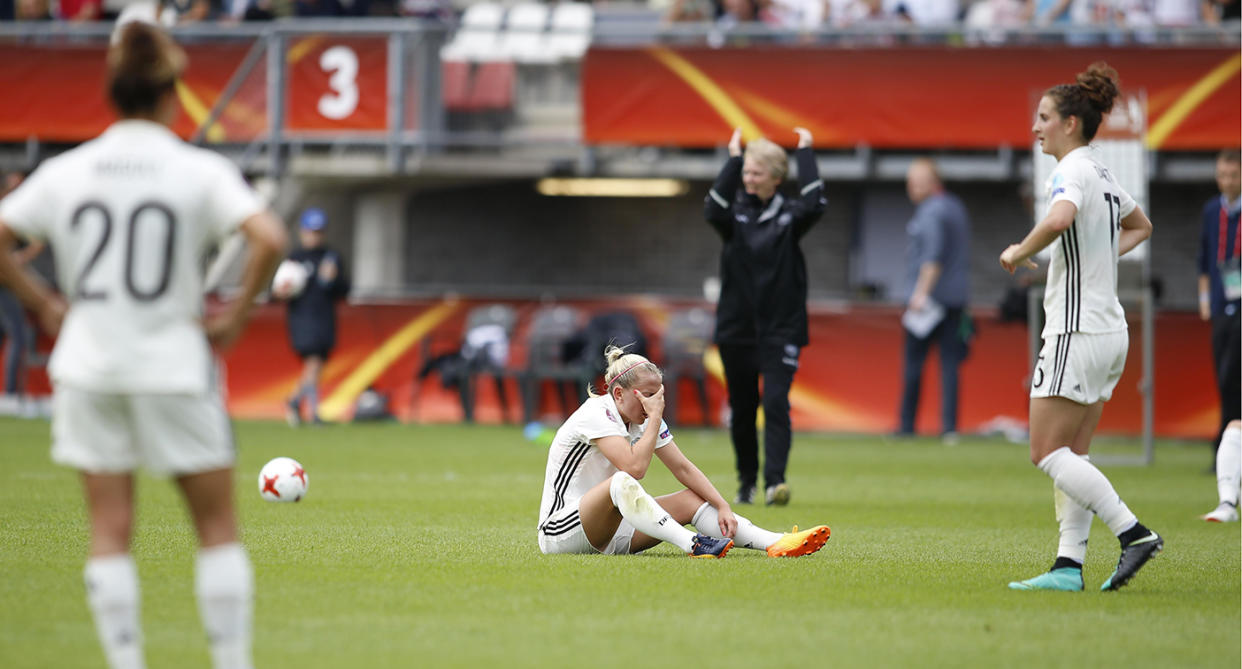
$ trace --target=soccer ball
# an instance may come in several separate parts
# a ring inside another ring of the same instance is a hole
[[[275,502],[297,502],[306,495],[308,488],[308,477],[302,466],[296,461],[287,457],[278,457],[266,463],[259,473],[258,482],[259,493],[264,500]]]
[[[278,267],[272,281],[272,293],[277,297],[283,299],[291,299],[301,294],[305,287],[308,279],[307,271],[304,265],[294,260],[286,259]]]

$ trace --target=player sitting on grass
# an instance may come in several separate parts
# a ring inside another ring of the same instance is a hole
[[[1239,500],[1239,487],[1242,480],[1242,421],[1233,420],[1228,424],[1222,436],[1217,453],[1216,468],[1217,482],[1220,502],[1216,509],[1200,518],[1206,521],[1222,523],[1227,522],[1236,522],[1239,518],[1237,508]]]
[[[627,354],[620,348],[611,345],[606,349],[605,395],[594,394],[560,427],[549,451],[538,529],[538,543],[543,553],[585,553],[624,554],[641,552],[663,541],[676,546],[692,557],[721,558],[735,545],[767,552],[772,557],[793,557],[817,552],[830,537],[831,529],[823,525],[804,531],[781,534],[762,529],[735,513],[705,475],[679,450],[662,418],[664,395],[661,369],[641,355]],[[655,454],[686,489],[653,499],[640,484]],[[691,522],[699,534],[683,527]]]

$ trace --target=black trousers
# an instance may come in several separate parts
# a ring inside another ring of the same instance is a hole
[[[1219,448],[1219,442],[1226,426],[1230,421],[1242,418],[1242,357],[1242,311],[1229,316],[1217,316],[1212,319],[1212,348],[1220,407],[1221,418],[1213,448]]]
[[[961,332],[963,313],[963,308],[946,308],[944,318],[925,339],[919,339],[905,330],[905,357],[903,375],[903,387],[899,412],[899,434],[914,434],[924,363],[932,345],[936,344],[939,349],[941,376],[941,424],[943,433],[957,432],[959,386],[959,367],[967,355],[967,344]]]
[[[740,485],[744,488],[756,485],[759,467],[756,416],[761,400],[764,411],[764,487],[783,483],[791,444],[791,429],[789,392],[798,364],[799,347],[792,344],[785,345],[764,343],[757,345],[719,344],[719,350],[723,364],[731,413],[730,430]],[[759,387],[760,376],[763,381],[762,398]]]

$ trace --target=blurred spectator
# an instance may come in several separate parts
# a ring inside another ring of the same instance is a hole
[[[717,7],[715,3],[710,0],[673,0],[665,14],[665,21],[670,22],[702,22],[711,21],[716,18]]]
[[[16,20],[35,21],[51,20],[54,18],[50,9],[49,0],[16,0]]]
[[[1206,14],[1204,4],[1201,0],[1151,0],[1151,16],[1155,25],[1162,27],[1186,27],[1198,25],[1204,20]]]
[[[967,11],[964,18],[964,22],[967,27],[979,30],[994,29],[998,31],[993,37],[992,41],[1004,41],[1004,30],[1022,26],[1027,22],[1030,5],[1019,0],[976,0]]]
[[[57,18],[74,22],[95,21],[102,17],[102,0],[58,0]]]
[[[402,16],[437,21],[448,24],[454,21],[455,15],[451,0],[398,0],[396,12]]]
[[[1028,0],[1028,11],[1031,21],[1038,26],[1065,25],[1071,23],[1071,5],[1074,0]]]
[[[0,21],[13,21],[16,17],[16,5],[15,0],[0,0]]]
[[[768,12],[772,24],[785,29],[804,31],[813,31],[817,29],[824,23],[826,11],[826,0],[770,0]]]
[[[893,15],[905,21],[922,26],[928,26],[952,24],[958,22],[960,11],[958,0],[884,0],[884,6],[886,13]]]
[[[276,3],[272,0],[224,0],[225,20],[234,22],[241,21],[265,21],[274,19],[277,15],[275,8]]]
[[[1242,5],[1239,0],[1204,0],[1204,6],[1203,10],[1206,23],[1215,25],[1223,21],[1236,21],[1242,18],[1242,12],[1240,12],[1240,5]]]
[[[369,0],[293,0],[295,15],[301,17],[330,17],[367,16],[369,12]]]

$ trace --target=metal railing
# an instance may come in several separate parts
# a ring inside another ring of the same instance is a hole
[[[288,172],[290,155],[305,155],[307,148],[317,152],[352,151],[382,158],[382,165],[373,174],[399,175],[416,169],[428,159],[477,149],[554,148],[561,152],[544,163],[574,161],[578,171],[593,171],[599,163],[594,151],[581,145],[576,125],[558,133],[525,133],[520,124],[500,129],[449,129],[442,90],[440,48],[452,37],[453,27],[424,19],[285,19],[262,23],[222,24],[200,23],[174,28],[176,39],[185,44],[250,41],[251,47],[191,139],[200,144],[250,76],[263,67],[266,81],[267,131],[249,141],[212,143],[248,171],[280,176]],[[958,47],[1047,44],[1140,45],[1158,49],[1172,46],[1242,44],[1237,22],[1221,27],[1130,30],[1097,26],[1080,26],[977,30],[958,24],[933,28],[907,25],[869,24],[843,29],[825,27],[812,31],[779,30],[760,24],[742,24],[725,29],[711,23],[665,23],[651,16],[635,21],[609,20],[600,12],[593,33],[593,45],[669,43],[734,46],[744,44],[889,47],[943,45]],[[380,133],[289,131],[286,103],[289,79],[284,57],[289,40],[309,35],[378,36],[387,40],[387,128]],[[0,23],[0,42],[28,44],[101,44],[111,36],[113,24]],[[881,176],[885,156],[873,154],[866,146],[823,158],[825,172],[849,178]],[[962,173],[1013,179],[1019,175],[1011,148],[1001,146],[995,156],[975,155],[962,165],[984,162],[985,167]],[[0,146],[0,167],[26,161],[40,149],[29,142]],[[576,87],[576,63],[533,66],[525,69],[561,68]],[[416,124],[406,125],[408,99],[418,99]],[[700,170],[710,178],[718,157],[702,156]],[[624,171],[624,160],[609,169]],[[1191,170],[1198,179],[1202,165]]]

